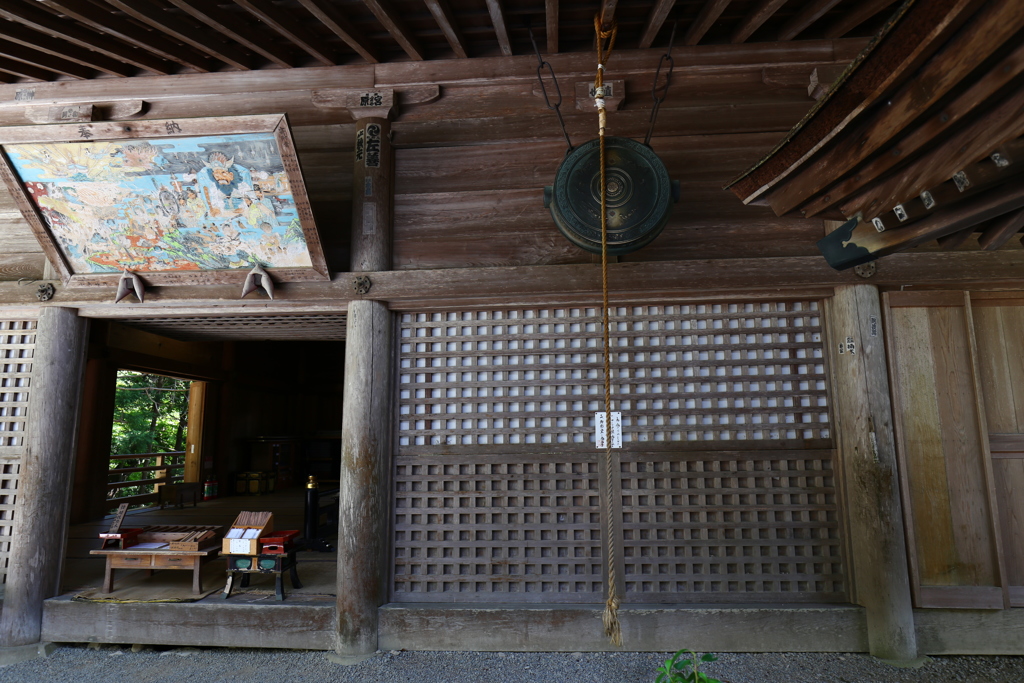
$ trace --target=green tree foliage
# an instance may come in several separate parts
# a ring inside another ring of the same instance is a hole
[[[111,456],[138,454],[165,453],[184,450],[187,429],[189,381],[165,376],[122,370],[118,370],[117,377],[111,446]],[[157,458],[111,459],[109,466],[110,470],[137,468],[156,465]],[[152,493],[154,489],[152,484],[111,489],[109,498],[117,498]],[[110,483],[147,480],[155,477],[152,471],[135,472],[111,472]],[[179,465],[183,459],[179,457],[164,457],[164,465]],[[168,476],[181,475],[181,468],[168,471]]]

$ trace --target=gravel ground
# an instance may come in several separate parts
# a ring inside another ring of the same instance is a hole
[[[62,645],[48,658],[0,667],[0,683],[87,683],[111,681],[137,683],[172,683],[236,681],[391,683],[425,682],[432,683],[652,683],[665,653],[519,653],[386,652],[355,666],[341,666],[328,662],[323,652],[212,648],[146,648],[134,653],[129,647],[105,646],[93,650],[83,645]],[[1024,657],[985,657],[979,656],[935,657],[916,670],[892,667],[865,655],[783,653],[725,654],[703,669],[727,683],[867,683],[879,682],[933,683],[1019,683],[1024,680]]]

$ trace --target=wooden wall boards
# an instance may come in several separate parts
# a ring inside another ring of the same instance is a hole
[[[119,123],[91,123],[5,128],[0,138],[4,154],[0,172],[64,284],[115,285],[123,270],[141,273],[149,284],[195,284],[242,281],[238,273],[263,264],[280,280],[328,279],[327,270],[287,123],[280,115],[224,119],[189,119]]]

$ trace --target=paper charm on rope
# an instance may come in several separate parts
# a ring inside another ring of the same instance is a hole
[[[133,291],[140,303],[144,302],[145,289],[141,278],[136,274],[127,270],[124,270],[118,283],[115,304],[119,302],[126,297]]]
[[[273,292],[274,288],[273,282],[268,274],[260,264],[256,264],[252,270],[247,274],[242,291],[241,298],[243,298],[258,288],[263,289],[268,295],[270,299],[274,298]]]

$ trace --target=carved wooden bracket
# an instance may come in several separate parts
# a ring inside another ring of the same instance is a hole
[[[121,100],[119,101],[93,103],[52,101],[47,103],[31,104],[25,103],[23,112],[26,118],[30,121],[38,124],[55,123],[80,123],[97,121],[125,119],[142,113],[146,103],[142,100]]]
[[[315,107],[348,109],[355,120],[366,118],[388,118],[390,114],[400,106],[428,103],[437,99],[440,95],[440,87],[436,85],[427,85],[396,90],[391,88],[381,88],[361,90],[345,89],[321,89],[312,91],[311,100]]]

